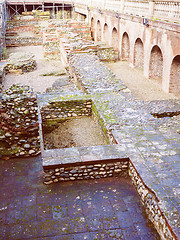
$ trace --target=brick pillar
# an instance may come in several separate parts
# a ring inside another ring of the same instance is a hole
[[[164,58],[163,66],[163,70],[162,83],[162,88],[164,92],[169,93],[169,87],[170,77],[171,67],[171,63],[172,62],[168,61],[168,58]]]

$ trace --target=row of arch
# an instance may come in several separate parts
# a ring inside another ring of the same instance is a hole
[[[130,53],[130,41],[128,33],[124,32],[120,40],[119,33],[118,28],[113,27],[111,33],[107,23],[105,23],[103,29],[101,29],[101,25],[100,20],[97,21],[96,32],[95,29],[95,22],[94,18],[91,18],[91,23],[92,39],[99,41],[103,41],[110,45],[117,51],[119,55],[119,59],[129,61]],[[158,45],[154,45],[151,50],[150,54],[149,71],[149,79],[155,79],[162,83],[163,75],[163,60],[164,62],[163,55],[161,49]],[[169,92],[180,93],[180,55],[176,55],[172,61],[170,73]],[[137,68],[144,69],[144,46],[143,42],[141,38],[137,38],[135,41],[133,51],[134,49],[133,58],[133,66]],[[118,47],[121,46],[121,50],[120,47]],[[111,35],[111,40],[110,38]]]

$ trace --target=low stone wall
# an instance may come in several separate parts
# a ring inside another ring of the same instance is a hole
[[[122,84],[120,84],[118,79],[106,65],[104,65],[94,53],[78,53],[74,54],[71,54],[69,58],[68,57],[69,70],[71,75],[74,79],[75,83],[80,86],[81,89],[85,92],[89,94],[96,93],[100,93],[110,91],[117,91],[117,90],[122,88]],[[91,69],[98,69],[96,68],[100,69],[98,71],[94,71]]]
[[[6,42],[6,47],[22,46],[33,45],[42,45],[43,42],[42,37],[41,26],[39,25],[40,21],[41,20],[30,19],[23,19],[23,17],[25,18],[25,16],[20,16],[18,17],[22,17],[22,19],[20,18],[19,20],[15,19],[12,20],[7,23]],[[29,33],[31,33],[31,35],[29,36],[25,34],[26,32]]]
[[[29,27],[34,26],[38,24],[38,20],[32,19],[25,19],[21,20],[17,19],[14,19],[10,21],[7,21],[7,31],[9,30],[13,30],[14,28],[18,28],[18,32],[19,31],[19,27],[23,27],[25,28],[29,26]]]
[[[118,57],[113,48],[109,47],[104,47],[106,48],[101,47],[103,48],[98,49],[96,53],[100,60],[106,62],[112,62],[110,61],[114,62],[117,58],[118,60]]]
[[[44,44],[43,43],[42,38],[40,37],[20,37],[16,36],[18,37],[7,37],[6,40],[6,46],[9,47],[27,46],[31,45],[35,46]]]
[[[12,53],[9,58],[8,57],[7,63],[5,67],[6,73],[12,73],[16,72],[20,73],[29,72],[36,70],[37,66],[34,55],[30,53]]]
[[[73,23],[65,24],[56,32],[59,34],[60,44],[60,50],[63,56],[64,60],[63,62],[67,63],[68,61],[67,60],[73,55],[71,54],[86,53],[93,53],[98,56],[101,61],[109,62],[117,60],[118,57],[117,54],[112,47],[107,46],[105,43],[100,42],[96,42],[96,43],[92,41],[91,32],[89,28],[89,27],[84,24],[79,24],[75,22]]]
[[[55,30],[53,25],[51,29],[50,26],[49,27],[46,32],[45,30],[43,34],[43,47],[44,57],[50,59],[60,59],[59,40],[58,42],[56,31],[55,33]],[[49,29],[50,28],[51,32],[48,31]]]
[[[128,176],[128,167],[129,163],[126,158],[125,160],[121,159],[117,159],[115,160],[102,160],[100,163],[99,161],[95,162],[89,162],[82,164],[78,165],[78,163],[74,164],[60,164],[62,165],[44,167],[44,184],[48,185],[49,184],[59,182],[67,181],[95,179],[110,177],[117,176]]]
[[[161,209],[158,203],[159,202],[157,198],[153,192],[148,188],[146,186],[140,176],[137,172],[130,160],[129,167],[129,174],[131,178],[133,183],[136,187],[137,191],[141,198],[143,204],[145,208],[146,214],[147,212],[148,217],[154,225],[161,237],[163,236],[163,240],[164,239],[168,240],[177,239],[171,230],[171,229],[166,219],[164,214]]]
[[[92,115],[92,102],[89,98],[89,100],[80,100],[62,101],[52,102],[47,105],[42,107],[41,110],[42,121],[44,122],[45,120],[52,119],[61,119],[74,117],[83,116],[88,116]]]
[[[36,25],[28,25],[26,26],[8,26],[8,28],[6,32],[6,37],[10,36],[14,36],[19,34],[17,33],[28,32],[35,32],[36,30]],[[33,23],[36,24],[37,24],[37,22]]]
[[[14,85],[7,90],[3,92],[2,99],[2,103],[0,106],[0,120],[1,118],[0,127],[0,157],[6,157],[27,156],[39,154],[40,152],[39,125],[38,120],[38,108],[37,104],[36,97],[31,89],[27,86]]]

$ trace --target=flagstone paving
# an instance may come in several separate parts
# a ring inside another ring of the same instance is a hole
[[[85,54],[82,53],[69,60],[78,78],[78,80],[86,94],[87,98],[91,98],[104,125],[113,136],[120,149],[122,155],[130,158],[138,172],[147,186],[154,191],[159,200],[159,204],[171,226],[175,232],[177,236],[180,236],[180,201],[180,192],[179,194],[180,184],[179,168],[180,160],[180,100],[174,100],[143,101],[136,98],[126,86],[110,72],[107,67],[103,70],[103,66],[98,60],[96,56]],[[57,94],[49,94],[38,95],[39,105],[42,105],[49,101],[81,98],[85,97],[85,94],[61,96]],[[102,70],[105,74],[101,74]]]
[[[11,239],[44,239],[55,240],[90,239],[88,240],[99,239],[107,240],[114,239],[125,239],[154,240],[160,239],[157,233],[150,222],[146,217],[145,212],[135,188],[132,184],[130,179],[126,178],[111,178],[87,181],[83,181],[69,182],[47,186],[43,185],[42,180],[42,168],[41,157],[11,159],[7,161],[0,161],[0,183],[1,181],[0,194],[1,198],[0,205],[0,239],[6,240]]]

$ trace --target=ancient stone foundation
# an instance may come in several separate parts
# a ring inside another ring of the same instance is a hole
[[[135,185],[146,211],[147,215],[163,238],[169,240],[176,239],[172,230],[169,226],[167,220],[165,216],[167,212],[163,212],[160,202],[152,190],[148,188],[141,178],[134,166],[129,158],[118,158],[118,148],[116,145],[98,146],[90,147],[72,148],[62,149],[46,150],[42,152],[44,175],[44,184],[48,185],[51,184],[60,182],[82,180],[87,180],[104,178],[111,177],[126,177],[130,176],[134,185]],[[119,151],[119,156],[121,154]]]
[[[163,212],[161,207],[160,206],[159,201],[155,194],[146,186],[140,176],[137,172],[130,160],[129,167],[129,175],[131,178],[133,183],[136,187],[138,193],[140,197],[145,208],[145,210],[149,218],[156,228],[161,236],[163,236],[163,239],[176,239],[169,225],[165,216],[167,212]]]
[[[35,59],[33,54],[29,53],[30,54],[18,53],[12,53],[9,58],[7,63],[5,67],[6,73],[17,73],[15,72],[21,73],[34,71],[37,68]]]
[[[1,121],[0,126],[0,157],[5,157],[26,156],[35,155],[40,152],[39,130],[38,117],[38,109],[36,99],[36,97],[31,89],[27,86],[14,85],[7,90],[3,92],[1,105],[0,110],[0,117]]]
[[[80,180],[96,179],[109,177],[120,176],[128,176],[128,162],[126,159],[124,160],[117,159],[113,161],[111,160],[106,160],[99,162],[100,161],[94,162],[89,162],[82,164],[63,164],[56,167],[55,166],[49,169],[48,168],[44,170],[44,181],[45,185],[58,182]]]
[[[63,119],[72,117],[83,116],[90,116],[92,113],[92,101],[90,100],[73,100],[71,101],[63,101],[51,102],[47,105],[42,107],[41,110],[41,114],[43,122],[48,121],[48,119]]]
[[[42,45],[42,38],[41,27],[39,24],[41,20],[41,18],[36,18],[32,16],[23,16],[19,16],[19,18],[15,19],[12,20],[7,23],[6,38],[6,47],[16,47],[21,46],[38,45]],[[32,19],[27,19],[30,17],[32,17]]]

